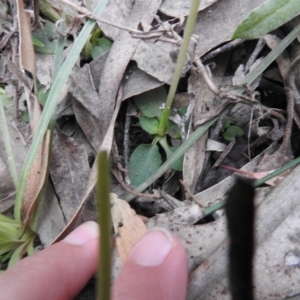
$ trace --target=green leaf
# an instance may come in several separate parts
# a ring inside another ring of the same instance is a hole
[[[166,133],[172,137],[173,138],[177,139],[181,137],[181,134],[177,124],[170,120],[168,120],[166,128]]]
[[[44,27],[45,28],[39,28],[35,30],[32,34],[34,40],[38,40],[39,42],[43,44],[43,46],[34,45],[34,48],[36,52],[47,54],[52,54],[55,52],[56,40],[56,34],[54,30],[55,28],[55,24],[49,21],[46,21]]]
[[[34,46],[41,47],[45,47],[45,45],[38,39],[34,36],[32,36],[32,41]]]
[[[231,122],[227,117],[224,121],[223,125],[221,129],[221,130],[223,133],[226,129],[227,128],[231,125]]]
[[[159,125],[159,122],[157,118],[152,117],[152,118],[141,116],[140,118],[139,116],[139,121],[142,128],[142,129],[151,134],[155,134],[157,133],[157,129]]]
[[[27,251],[26,251],[28,244],[31,241],[27,241],[18,246],[13,253],[10,259],[8,264],[8,268],[9,268],[22,259],[24,255]]]
[[[158,146],[155,144],[151,145],[145,144],[141,144],[135,149],[130,158],[129,163],[129,175],[131,182],[133,186],[138,186],[151,176],[161,165],[162,161]]]
[[[282,25],[296,16],[300,13],[300,6],[299,0],[266,0],[259,6],[252,11],[238,26],[236,30],[233,35],[233,39],[241,38],[246,39],[254,39],[258,38],[275,29]]]
[[[234,125],[230,125],[232,126],[229,126],[223,134],[223,138],[226,140],[230,141],[231,140],[237,135],[243,135],[244,133],[244,131],[239,127]]]
[[[165,151],[167,156],[167,160],[169,160],[172,155],[177,151],[178,147],[170,147],[168,144],[166,137],[164,137],[160,139],[159,142]],[[172,169],[176,171],[182,171],[183,167],[183,160],[184,156],[183,155],[175,161],[171,166]]]
[[[99,38],[101,39],[97,39],[97,44],[92,46],[91,53],[92,58],[95,59],[98,57],[99,57],[111,49],[112,43],[111,41],[105,38]]]
[[[162,86],[160,87],[135,96],[135,102],[137,106],[144,116],[151,117],[157,117],[159,120],[164,109],[167,95],[165,88]]]
[[[135,190],[135,191],[140,192],[142,192],[150,185],[167,171],[173,163],[177,161],[196,141],[199,137],[203,135],[206,130],[216,122],[217,118],[215,118],[198,127],[184,142],[170,158],[152,175],[144,182],[138,186]],[[130,201],[136,196],[130,194],[123,198],[125,199],[123,200]]]

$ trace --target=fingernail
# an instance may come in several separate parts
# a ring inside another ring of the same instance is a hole
[[[147,266],[152,267],[157,266],[164,262],[164,261],[171,251],[174,245],[174,241],[172,235],[166,230],[162,228],[156,228],[145,234],[142,238],[134,247],[129,257],[130,260],[135,263],[142,266]]]
[[[89,221],[82,224],[73,231],[64,239],[62,241],[69,244],[76,245],[83,245],[90,241],[91,240],[99,236],[99,227],[97,223],[92,221]]]

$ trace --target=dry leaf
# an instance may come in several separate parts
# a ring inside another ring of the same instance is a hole
[[[183,0],[164,0],[161,5],[160,10],[163,14],[170,16],[179,18],[180,17],[188,15],[192,1],[190,0],[189,1]],[[211,5],[218,0],[201,0],[200,6],[198,10],[198,11],[203,10]]]
[[[29,175],[28,175],[22,201],[22,214],[25,221],[24,222],[25,228],[30,222],[33,214],[41,191],[44,185],[46,178],[48,166],[50,135],[50,131],[48,130],[45,135],[41,146],[40,146],[30,170]]]
[[[20,65],[22,69],[27,71],[31,73],[35,79],[36,74],[35,55],[31,35],[31,25],[29,12],[25,11],[24,4],[23,0],[17,0],[17,11],[19,31],[19,47]]]
[[[89,177],[90,169],[88,159],[88,154],[85,145],[78,142],[72,137],[69,137],[59,130],[55,130],[53,138],[52,156],[51,158],[50,173],[54,189],[60,201],[62,210],[67,222],[73,217],[80,203]]]
[[[79,206],[78,207],[76,212],[73,217],[69,222],[64,229],[55,239],[53,242],[54,244],[64,238],[69,233],[73,230],[83,207],[93,190],[96,184],[97,180],[97,161],[95,161],[90,173],[88,182]],[[112,118],[105,136],[101,145],[98,150],[98,152],[103,151],[107,151],[109,154],[111,150],[114,133],[115,122],[118,115],[121,104],[121,98],[122,100],[121,93],[117,100],[116,106]]]
[[[111,193],[111,210],[113,225],[116,237],[116,243],[118,252],[122,263],[124,264],[130,252],[133,247],[137,242],[147,231],[147,227],[142,220],[129,205],[125,200],[119,199],[116,194]]]

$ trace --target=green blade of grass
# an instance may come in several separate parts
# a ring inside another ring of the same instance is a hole
[[[97,161],[98,179],[96,187],[96,193],[98,208],[98,217],[100,228],[100,236],[99,243],[100,255],[98,265],[97,288],[97,300],[109,300],[110,298],[111,265],[111,224],[110,201],[110,169],[109,165],[108,156],[105,151],[100,151]]]
[[[32,164],[43,139],[45,133],[47,129],[60,97],[61,91],[68,78],[69,75],[76,62],[85,43],[95,24],[95,20],[88,20],[84,26],[70,51],[67,58],[58,73],[51,87],[37,130],[36,134],[33,139],[28,156],[24,164],[17,193],[14,211],[15,220],[21,221],[21,216],[22,196],[24,192],[27,177],[29,173]],[[101,0],[93,12],[93,14],[99,16],[102,12],[108,0]]]
[[[172,80],[166,102],[166,106],[162,114],[160,122],[158,129],[158,135],[162,137],[165,133],[166,126],[169,118],[171,106],[174,98],[177,87],[181,74],[182,69],[185,62],[187,52],[190,42],[191,36],[192,36],[195,24],[198,13],[198,9],[201,1],[199,0],[193,0],[191,4],[186,26],[184,31],[184,35],[177,62],[175,67],[175,71]]]

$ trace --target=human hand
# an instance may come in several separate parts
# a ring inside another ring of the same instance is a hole
[[[0,277],[0,299],[19,300],[38,300],[42,299],[47,300],[73,299],[97,271],[98,247],[98,224],[90,221],[79,226],[63,240],[38,253],[24,259],[3,273]],[[178,239],[165,230],[158,229],[147,232],[135,246],[131,252],[112,288],[112,300],[131,299],[137,300],[158,299],[185,299],[187,280],[187,268],[185,250]]]

